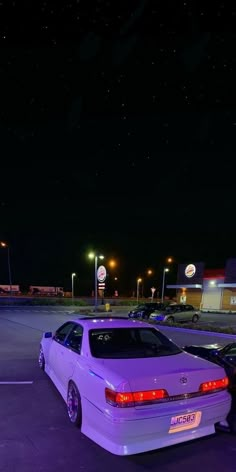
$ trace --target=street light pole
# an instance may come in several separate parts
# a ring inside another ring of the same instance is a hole
[[[76,275],[76,273],[72,273],[71,278],[72,276],[72,304],[74,300],[74,278]]]
[[[98,258],[100,259],[104,259],[104,257],[103,255],[99,255],[95,253],[92,252],[88,254],[88,256],[90,259],[94,259],[94,284],[95,282],[94,291],[94,309],[95,313],[97,311],[98,299],[98,286],[97,288],[98,282],[97,272],[98,268],[97,269],[98,262]]]
[[[10,255],[10,249],[9,245],[4,242],[0,242],[0,246],[4,248],[7,248],[8,265],[8,274],[10,289],[10,297],[12,293],[12,281],[11,272]]]
[[[95,302],[94,311],[96,312],[97,310],[98,298],[97,281],[97,265],[98,257],[96,254],[94,259],[95,263],[95,267],[94,265],[95,271]]]
[[[137,280],[137,290],[136,294],[137,298],[137,303],[138,305],[139,295],[139,285],[142,280],[143,279],[139,278]]]
[[[165,279],[165,275],[167,271],[168,273],[169,269],[165,267],[164,266],[163,272],[162,287],[162,291],[161,302],[163,303],[164,297],[164,293]]]

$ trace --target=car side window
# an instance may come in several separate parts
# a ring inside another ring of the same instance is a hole
[[[193,309],[194,308],[190,305],[185,305],[185,311],[192,311]]]
[[[63,344],[65,339],[72,329],[75,324],[72,322],[67,322],[59,328],[56,332],[54,336],[54,340],[59,343],[62,344]]]
[[[177,313],[183,311],[183,310],[182,306],[178,305],[174,305],[172,308],[172,312],[175,313]]]
[[[66,340],[65,345],[66,346],[69,348],[70,348],[79,353],[80,353],[82,341],[83,333],[83,329],[81,325],[75,325],[73,330],[71,331]]]

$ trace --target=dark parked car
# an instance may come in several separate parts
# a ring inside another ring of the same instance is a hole
[[[229,379],[229,390],[232,395],[232,405],[231,410],[227,418],[228,425],[229,426],[225,425],[225,429],[233,433],[236,433],[236,342],[225,345],[218,344],[196,345],[190,345],[183,348],[185,351],[189,353],[205,359],[219,365],[224,368],[227,375]]]
[[[196,323],[199,319],[201,315],[199,310],[196,310],[192,305],[186,304],[171,304],[163,309],[158,309],[158,311],[155,310],[150,316],[150,320],[155,321],[162,321],[170,323],[177,322],[188,322],[188,321]]]
[[[139,305],[128,313],[128,317],[131,318],[137,318],[144,319],[148,319],[151,313],[155,310],[159,310],[164,308],[165,306],[163,303],[159,302],[149,302],[151,303],[147,303],[141,304]]]

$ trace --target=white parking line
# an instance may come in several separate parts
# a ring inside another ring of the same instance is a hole
[[[33,384],[33,381],[0,381],[0,385],[20,385],[29,384]]]

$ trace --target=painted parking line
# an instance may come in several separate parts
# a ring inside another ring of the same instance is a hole
[[[33,384],[33,381],[0,381],[0,385],[20,385]]]

